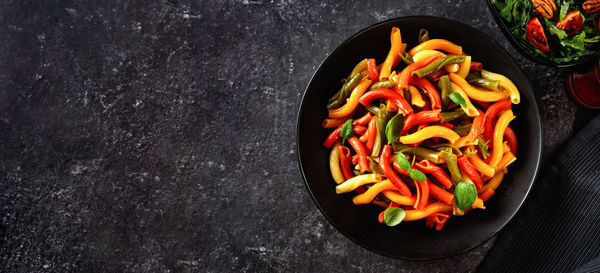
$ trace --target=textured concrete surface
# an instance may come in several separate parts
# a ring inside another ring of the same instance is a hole
[[[535,88],[544,123],[545,159],[572,135],[579,110],[567,97],[564,83],[565,71],[535,65],[519,55],[498,30],[483,1],[255,1],[26,1],[4,0],[0,14],[0,272],[228,272],[303,271],[344,272],[472,272],[492,245],[492,241],[460,256],[429,262],[408,262],[380,256],[358,246],[338,233],[319,212],[306,191],[297,163],[295,145],[295,119],[301,96],[314,70],[335,47],[357,31],[382,20],[405,15],[433,15],[457,19],[485,31],[514,55]]]

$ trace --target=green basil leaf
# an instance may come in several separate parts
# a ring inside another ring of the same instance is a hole
[[[401,169],[408,171],[411,169],[411,165],[410,162],[403,153],[402,154],[401,152],[397,154],[397,161]]]
[[[466,108],[466,103],[463,97],[457,92],[452,92],[454,93],[449,94],[449,98],[456,104],[464,108]]]
[[[387,226],[395,226],[401,223],[404,218],[405,218],[406,214],[406,213],[402,208],[394,207],[390,207],[385,210],[384,215],[384,220]]]
[[[420,182],[424,182],[427,180],[425,174],[420,171],[415,169],[411,169],[409,172],[409,176],[414,180]]]
[[[477,191],[475,185],[470,183],[463,182],[459,182],[455,187],[454,195],[456,204],[460,210],[464,211],[473,205],[477,197]]]
[[[482,143],[480,140],[478,140],[477,145],[480,146],[482,152],[485,156],[489,156],[490,154],[487,148],[487,144],[491,141],[491,139],[487,141]]]
[[[397,114],[388,121],[386,125],[385,132],[388,143],[388,144],[392,144],[392,143],[397,141],[400,137],[400,133],[403,127],[404,119],[404,118],[401,114]]]
[[[343,140],[343,142],[347,139],[353,136],[353,119],[348,119],[344,124],[341,129],[340,134]]]

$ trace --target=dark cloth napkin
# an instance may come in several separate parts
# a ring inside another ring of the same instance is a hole
[[[516,216],[500,234],[495,244],[479,267],[477,272],[600,272],[600,115],[598,115],[571,140],[562,151],[547,159],[528,198]]]

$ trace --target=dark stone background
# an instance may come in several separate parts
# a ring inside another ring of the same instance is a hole
[[[535,89],[544,124],[544,154],[545,160],[589,118],[591,112],[576,107],[564,92],[566,71],[536,65],[521,57],[502,36],[483,1],[250,1],[28,1],[4,0],[0,11],[0,272],[262,272],[266,271],[381,272],[473,272],[494,241],[452,258],[427,262],[409,262],[384,257],[359,247],[336,231],[319,212],[308,194],[298,168],[295,141],[295,120],[301,96],[316,67],[337,45],[356,32],[379,21],[406,15],[435,15],[459,20],[486,32],[516,57]]]

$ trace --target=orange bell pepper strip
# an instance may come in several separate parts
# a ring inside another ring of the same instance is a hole
[[[367,64],[367,74],[369,78],[370,78],[372,82],[376,82],[379,81],[379,72],[377,71],[377,67],[375,63],[375,59],[368,59]]]
[[[353,90],[345,105],[344,105],[339,108],[329,110],[329,118],[341,118],[349,115],[358,107],[360,97],[364,94],[367,89],[371,84],[371,80],[364,78]]]
[[[389,77],[394,64],[397,64],[396,60],[399,59],[399,54],[402,48],[402,42],[400,30],[396,27],[393,27],[390,37],[391,47],[389,52],[381,68],[379,75],[379,81],[384,80]]]

